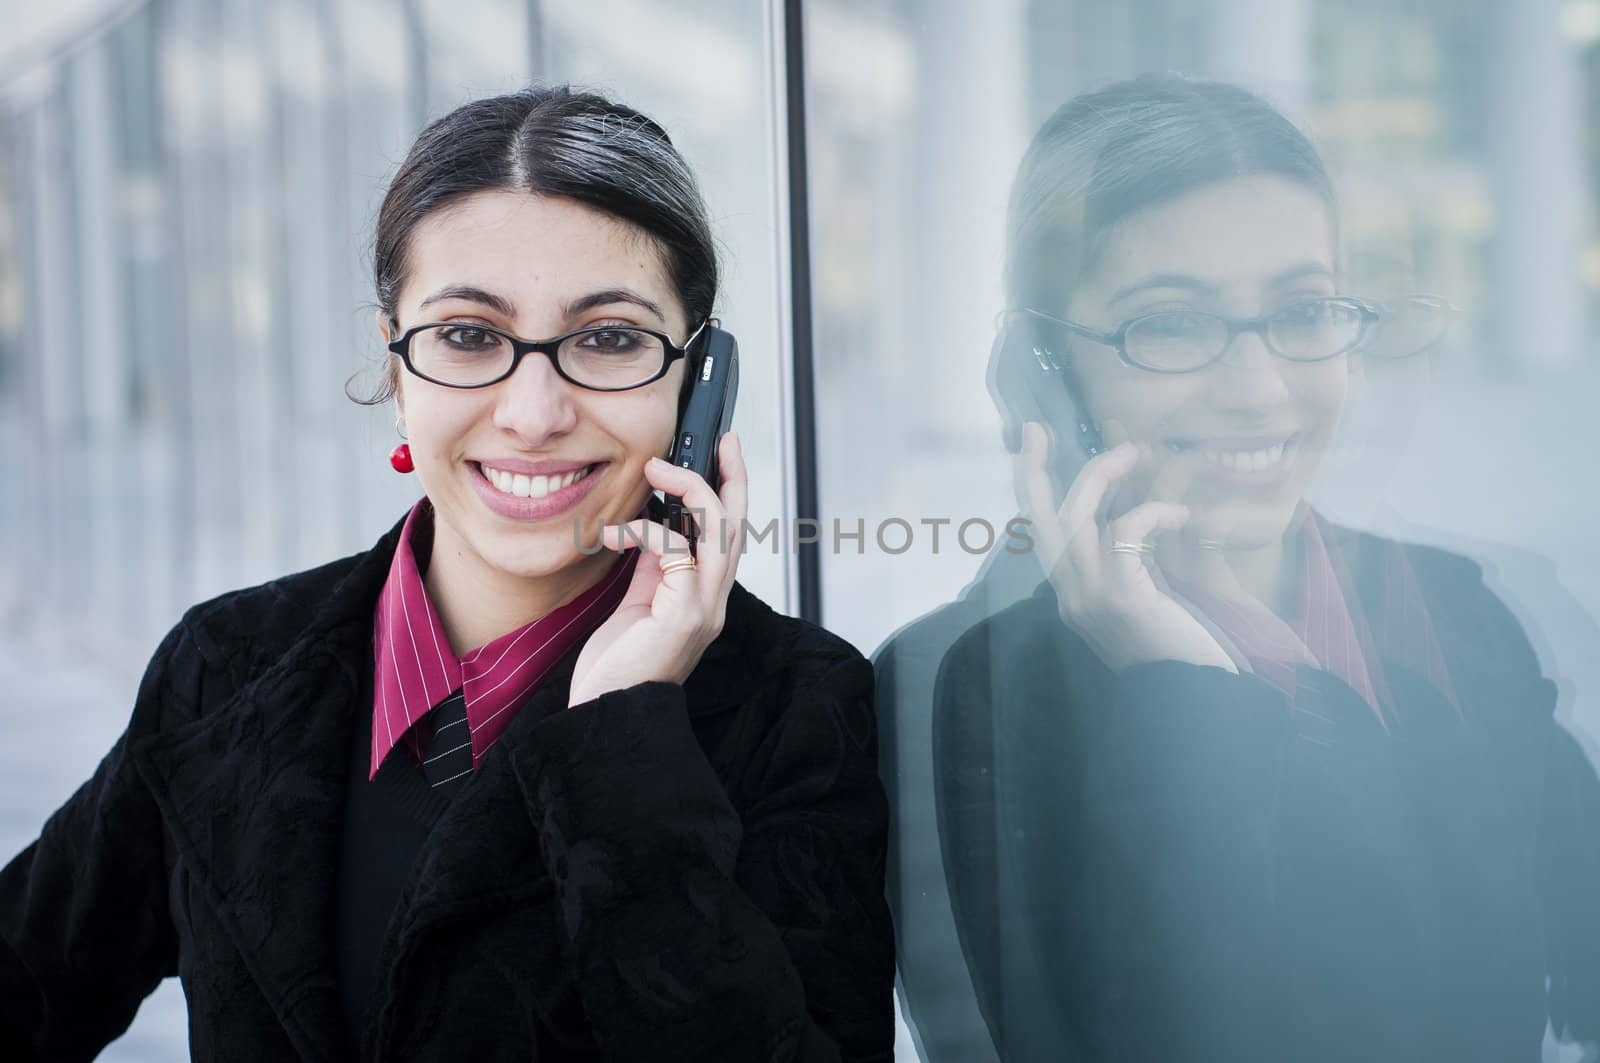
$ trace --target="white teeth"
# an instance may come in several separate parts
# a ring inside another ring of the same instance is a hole
[[[553,476],[516,474],[479,464],[484,476],[498,491],[518,497],[541,498],[570,485],[588,474],[592,465]]]
[[[1277,465],[1282,459],[1287,445],[1281,443],[1271,447],[1250,451],[1223,451],[1203,450],[1194,452],[1207,461],[1219,465],[1232,471],[1245,472],[1261,471]]]

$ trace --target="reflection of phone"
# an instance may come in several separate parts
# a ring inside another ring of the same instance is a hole
[[[738,384],[738,353],[736,340],[730,333],[711,323],[700,346],[700,358],[693,366],[694,377],[682,405],[678,428],[668,460],[677,466],[690,469],[703,477],[715,492],[720,488],[718,445],[730,426],[734,410]],[[685,512],[681,497],[666,497],[668,525],[690,540],[692,550],[695,537],[691,515]]]
[[[1024,310],[1003,316],[988,367],[988,388],[1001,414],[1006,447],[1013,453],[1020,453],[1022,425],[1031,420],[1043,424],[1050,439],[1049,464],[1054,499],[1059,501],[1089,458],[1104,449],[1100,433],[1081,412],[1064,359],[1062,339],[1048,336],[1048,323]]]

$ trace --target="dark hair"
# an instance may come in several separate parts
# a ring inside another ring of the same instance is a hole
[[[633,225],[655,243],[692,328],[711,313],[719,281],[715,248],[704,204],[690,168],[661,127],[643,114],[602,96],[561,85],[533,87],[464,104],[424,127],[390,184],[378,215],[374,251],[374,281],[379,310],[395,318],[398,296],[407,274],[410,238],[418,223],[434,212],[479,191],[509,190],[568,197]],[[383,387],[369,402],[385,402],[393,393],[392,365]]]
[[[1012,186],[1007,237],[1006,289],[1010,307],[1062,312],[1078,278],[1092,267],[1112,226],[1141,208],[1166,202],[1187,192],[1232,177],[1275,174],[1303,183],[1323,198],[1337,227],[1337,209],[1331,182],[1319,155],[1306,136],[1266,101],[1237,86],[1170,75],[1149,75],[1115,84],[1068,101],[1047,120],[1033,138]]]

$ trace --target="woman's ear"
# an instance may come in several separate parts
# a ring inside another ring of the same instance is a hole
[[[395,404],[397,416],[401,421],[404,417],[404,403],[402,390],[403,376],[399,369],[397,356],[385,351],[385,372]],[[395,325],[394,319],[380,307],[374,315],[376,325],[385,347],[397,337],[390,332]]]

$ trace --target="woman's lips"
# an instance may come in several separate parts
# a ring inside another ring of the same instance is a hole
[[[532,497],[535,477],[522,473],[514,473],[475,462],[468,462],[474,487],[485,505],[500,516],[519,521],[537,521],[556,516],[574,507],[590,492],[609,466],[608,462],[592,463],[575,479],[571,479],[571,473],[557,473],[536,478],[543,480],[544,494],[539,497]],[[505,484],[510,478],[513,490],[521,486],[514,481],[519,478],[525,481],[530,494],[525,496],[505,491],[490,480],[491,475]]]
[[[1169,448],[1182,458],[1199,479],[1211,484],[1242,490],[1266,492],[1283,486],[1292,475],[1299,453],[1301,434],[1295,434],[1275,442],[1264,440],[1242,447],[1225,448],[1207,443],[1191,444],[1169,444]]]

